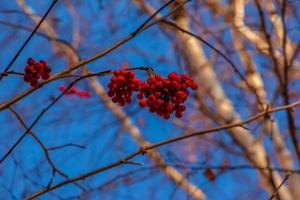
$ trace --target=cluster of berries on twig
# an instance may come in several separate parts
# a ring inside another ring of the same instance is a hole
[[[187,99],[189,95],[188,87],[196,91],[197,85],[187,74],[179,75],[175,72],[170,73],[166,79],[157,74],[149,77],[147,81],[144,82],[136,78],[134,72],[126,70],[115,70],[108,86],[109,90],[108,92],[108,96],[111,97],[114,103],[119,103],[120,106],[124,106],[126,103],[130,103],[131,101],[132,92],[138,92],[137,97],[139,100],[139,105],[142,107],[148,107],[150,112],[154,112],[165,119],[169,118],[171,114],[175,112],[175,116],[179,118],[181,117],[186,108],[184,104]]]
[[[47,67],[47,62],[43,60],[41,60],[38,62],[36,62],[33,58],[29,58],[27,61],[27,65],[24,70],[25,71],[24,76],[24,81],[30,83],[31,86],[33,87],[37,87],[39,83],[39,79],[47,80],[50,78],[51,74],[51,69],[48,65]]]
[[[139,91],[140,89],[141,81],[135,77],[135,76],[134,72],[130,71],[122,70],[117,70],[113,72],[114,75],[111,79],[109,84],[108,85],[109,90],[108,92],[108,96],[111,97],[113,102],[115,103],[119,103],[120,106],[124,106],[126,103],[130,103],[131,101],[132,92],[135,91]]]
[[[175,112],[176,117],[180,118],[185,110],[186,108],[184,103],[187,99],[189,95],[188,88],[197,89],[197,85],[189,76],[185,75],[179,75],[175,72],[171,72],[167,78],[162,78],[159,74],[148,78],[147,82],[143,83],[140,91],[137,96],[139,100],[139,105],[142,107],[148,106],[150,112],[154,112],[166,119],[168,119],[173,112]]]

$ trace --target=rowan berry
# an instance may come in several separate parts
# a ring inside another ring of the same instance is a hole
[[[130,103],[131,101],[132,92],[135,91],[139,91],[140,87],[141,81],[136,78],[134,72],[123,69],[121,70],[115,70],[113,73],[114,76],[110,79],[108,86],[109,89],[107,93],[114,103],[119,103],[120,106],[124,106],[126,103]],[[140,98],[144,98],[141,95]]]
[[[42,77],[43,80],[48,80],[50,77],[51,76],[49,72],[44,72],[41,77]]]
[[[30,66],[26,66],[25,69],[25,73],[30,73],[34,72],[34,70],[33,66],[29,65]]]
[[[27,73],[25,73],[24,76],[24,80],[25,82],[29,82],[33,79],[32,78],[31,74]]]
[[[40,65],[41,63],[43,67],[46,68],[47,66],[47,62],[44,60],[40,60]]]
[[[117,103],[121,106],[131,102],[131,97],[133,92],[138,92],[137,97],[139,106],[144,107],[148,107],[149,111],[157,114],[165,119],[169,119],[171,114],[175,112],[175,116],[179,118],[182,117],[183,113],[186,109],[184,104],[187,99],[189,95],[188,87],[194,90],[197,89],[197,85],[187,74],[179,75],[175,72],[170,73],[166,79],[157,74],[148,78],[147,81],[143,82],[136,78],[134,72],[123,69],[121,70],[116,70],[113,72],[113,76],[110,80],[108,87],[109,89],[107,93],[110,98],[112,98],[112,102]]]
[[[30,82],[30,85],[33,87],[37,87],[38,85],[38,80],[34,79],[33,78]]]
[[[143,97],[143,92],[139,92],[137,95],[137,97],[138,99],[142,99]]]
[[[28,60],[27,58],[27,66],[25,66],[24,71],[25,71],[24,76],[23,78],[25,82],[30,82],[30,85],[33,87],[37,87],[39,83],[39,79],[42,78],[43,80],[47,80],[50,78],[51,74],[51,68],[48,66],[47,65],[46,61],[42,60],[38,62],[36,62],[33,58],[29,58]]]
[[[34,65],[35,64],[35,60],[32,58],[28,58],[27,60],[27,64],[30,65]]]
[[[39,62],[38,62],[34,64],[34,70],[37,72],[42,73],[44,71],[44,67],[43,64],[42,64]]]
[[[188,76],[184,74],[180,76],[175,72],[171,72],[167,78],[162,78],[159,74],[148,78],[147,82],[141,84],[141,89],[138,95],[138,99],[140,99],[139,104],[142,107],[148,106],[150,112],[154,112],[166,119],[168,119],[175,110],[175,116],[179,118],[181,117],[186,108],[184,103],[189,95],[188,88],[197,89],[197,84]]]
[[[178,112],[178,110],[175,114],[177,118],[181,118],[182,116],[182,112]]]

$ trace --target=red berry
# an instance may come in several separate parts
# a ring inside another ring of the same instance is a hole
[[[117,79],[117,82],[120,83],[124,83],[125,82],[125,78],[123,76],[119,76]]]
[[[159,89],[163,87],[163,83],[159,81],[160,82],[156,82],[155,85],[156,88]]]
[[[126,102],[125,101],[124,99],[120,99],[119,101],[119,105],[122,106],[124,106]]]
[[[177,73],[175,72],[171,72],[168,76],[169,79],[175,79],[177,77]]]
[[[143,97],[143,93],[141,92],[140,91],[137,95],[138,100],[139,99],[142,99]]]
[[[120,70],[116,70],[112,73],[116,76],[119,76],[120,74]]]
[[[139,80],[137,78],[133,78],[132,81],[132,83],[137,84],[139,83]]]
[[[136,78],[134,72],[130,71],[122,70],[115,70],[113,73],[114,76],[112,77],[108,86],[110,90],[109,94],[108,94],[112,99],[114,103],[118,103],[122,106],[126,104],[131,102],[131,96],[133,91],[139,91],[141,82]],[[139,94],[139,99],[143,99],[143,94]]]
[[[139,100],[139,104],[141,107],[145,107],[146,106],[146,102],[143,98],[142,100]]]
[[[163,88],[163,92],[168,95],[169,94],[169,90],[167,88]]]
[[[154,93],[157,98],[161,97],[162,93],[158,91],[154,91],[156,92]]]
[[[177,97],[180,98],[184,97],[185,95],[186,94],[182,91],[177,91],[176,94]]]
[[[181,85],[180,83],[180,88],[181,90],[185,90],[187,87],[187,85],[183,83]]]
[[[112,90],[115,90],[113,89],[117,88],[118,85],[111,82],[111,83],[108,84],[108,88]]]
[[[44,68],[47,66],[47,62],[44,60],[40,60],[39,63],[41,63]]]
[[[174,89],[178,89],[179,85],[176,81],[172,81],[171,83],[171,87]]]
[[[180,105],[180,111],[182,111],[182,112],[186,110],[186,106],[184,105]]]
[[[41,74],[36,72],[35,72],[31,74],[33,78],[34,79],[38,80],[40,78]]]
[[[166,111],[171,112],[172,112],[173,108],[172,109],[172,104],[168,103],[166,106]]]
[[[160,99],[159,98],[156,102],[157,105],[159,106],[163,104],[163,101]]]
[[[157,80],[155,81],[161,81],[162,79],[163,78],[159,75],[157,74],[153,77]]]
[[[44,72],[42,75],[42,79],[44,80],[48,80],[50,77],[50,73],[48,72]]]
[[[31,82],[32,78],[31,74],[25,73],[23,78],[25,82]]]
[[[148,100],[152,103],[154,103],[156,101],[156,97],[155,96],[151,94],[150,96],[149,94]]]
[[[109,97],[113,97],[115,93],[113,92],[115,91],[109,90],[107,93]]]
[[[38,80],[34,79],[33,78],[30,82],[31,86],[33,87],[37,87],[38,85]]]
[[[191,78],[187,75],[187,74],[183,74],[181,75],[182,79],[187,80]]]
[[[35,64],[35,60],[33,58],[29,58],[28,60],[27,58],[27,64],[30,65],[34,65]]]
[[[135,74],[131,71],[130,70],[127,74],[128,77],[130,78],[134,78],[135,76]]]
[[[154,77],[150,77],[147,81],[150,85],[151,84],[155,83],[155,78]]]
[[[178,111],[180,112],[176,112],[175,115],[177,118],[181,118],[182,116],[182,112]]]
[[[34,69],[33,66],[29,65],[25,67],[25,73],[33,73]]]
[[[44,66],[40,63],[38,62],[34,64],[34,69],[38,72],[42,73],[44,70]]]
[[[164,120],[165,119],[169,119],[170,117],[170,115],[166,114],[167,115],[163,115]]]
[[[127,70],[126,70],[122,69],[124,70],[119,70],[120,72],[120,76],[125,76],[127,74]]]
[[[138,102],[141,107],[148,107],[150,112],[155,112],[159,116],[168,119],[175,110],[175,116],[179,118],[182,117],[183,112],[186,110],[184,103],[189,95],[188,88],[196,89],[197,85],[187,74],[179,75],[175,72],[170,73],[167,78],[163,78],[159,75],[155,75],[148,78],[147,82],[143,82],[137,79],[132,71],[121,70],[117,70],[113,72],[114,76],[112,77],[108,86],[109,87],[108,96],[111,97],[113,102],[117,103],[121,106],[131,102],[131,96],[133,91],[138,91],[137,97],[139,100]]]
[[[112,100],[115,104],[116,103],[119,101],[119,98],[115,96],[115,97],[112,98]]]
[[[166,87],[168,87],[170,83],[170,80],[168,79],[164,79],[163,81],[163,85]]]
[[[114,83],[118,82],[118,77],[112,77],[111,80],[111,82],[115,82]]]
[[[193,81],[191,84],[191,88],[194,90],[196,90],[198,88],[197,84]]]

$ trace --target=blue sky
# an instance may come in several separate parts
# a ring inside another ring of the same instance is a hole
[[[82,144],[85,148],[68,147],[60,150],[51,151],[51,157],[56,165],[70,177],[76,176],[117,160],[138,148],[137,144],[127,132],[121,127],[119,122],[103,104],[84,80],[75,86],[89,91],[93,94],[91,98],[82,99],[75,96],[64,97],[52,107],[33,129],[33,130],[48,147],[71,143]],[[86,179],[82,184],[87,191],[94,189],[90,196],[82,197],[89,199],[164,199],[189,199],[183,190],[179,189],[161,172],[153,167],[153,163],[145,156],[140,155],[132,160],[144,163],[144,166],[123,165]],[[79,16],[80,44],[76,48],[83,59],[92,56],[111,45],[131,32],[147,19],[147,15],[138,11],[136,5],[126,0],[115,3],[108,1],[87,0],[83,1],[74,1],[75,9]],[[156,72],[166,76],[170,71],[184,72],[184,59],[179,57],[170,38],[163,34],[158,26],[154,26],[107,55],[88,64],[89,69],[96,71],[119,68],[124,62],[128,62],[130,66],[152,66]],[[46,186],[51,176],[51,169],[47,162],[41,149],[31,137],[27,136],[8,159],[0,167],[0,199],[19,199]],[[229,171],[219,175],[215,181],[210,182],[203,175],[203,170],[190,170],[189,180],[203,190],[209,199],[262,199],[266,199],[266,193],[258,187],[257,174],[252,170],[241,170]],[[158,148],[159,151],[170,165],[174,165],[178,162],[184,162],[189,166],[217,166],[226,158],[231,165],[248,164],[242,156],[231,154],[217,147],[205,138],[194,138]],[[140,130],[144,138],[152,143],[183,134],[183,130],[174,125],[174,117],[170,120],[166,121],[150,113],[145,109],[141,109],[135,104],[123,108],[132,119],[134,123]],[[59,80],[40,89],[18,102],[13,107],[23,118],[27,125],[31,124],[44,107],[51,102],[51,98],[59,95],[58,85],[67,85],[71,80]],[[64,57],[53,54],[50,41],[40,36],[35,35],[11,68],[17,71],[22,71],[27,58],[45,59],[51,66],[55,74],[68,65]],[[17,50],[30,33],[25,31],[0,24],[0,43],[2,47],[0,54],[0,70],[4,69]],[[66,1],[59,1],[51,13],[49,18],[60,39],[72,42],[72,17],[69,12]],[[0,156],[6,151],[23,132],[23,129],[8,110],[0,111],[0,120],[2,124],[0,138]],[[23,14],[20,8],[14,1],[4,0],[0,10],[0,20],[22,25],[28,27],[34,27],[34,22],[27,16]],[[0,103],[6,101],[29,87],[20,76],[11,76],[0,81]],[[44,195],[40,199],[72,199],[83,191],[71,184]],[[240,90],[235,90],[231,84],[225,81],[223,85],[229,95],[237,106],[237,110],[242,112],[242,117],[250,116],[247,103],[239,101]],[[38,15],[42,15],[52,1],[42,1],[32,0],[26,2]],[[189,106],[183,121],[187,123],[198,113],[193,98],[186,102]],[[196,163],[187,163],[187,153],[191,142],[199,148]],[[230,145],[234,142],[228,137],[227,132],[223,132],[211,134],[212,138],[216,137],[225,143]],[[216,20],[207,10],[203,20],[208,25]],[[231,40],[229,30],[225,30],[220,38]],[[199,120],[192,125],[200,130],[205,126]],[[148,75],[144,72],[136,72],[140,79],[146,79]],[[109,77],[103,77],[98,80],[106,87]],[[158,8],[162,4],[158,1],[150,2]],[[104,183],[113,179],[117,180],[110,186]],[[54,183],[61,181],[62,177],[56,175]],[[265,58],[258,58],[258,62],[266,62]],[[216,63],[224,64],[224,60],[218,59]],[[214,37],[208,37],[210,42],[215,42]],[[190,8],[195,2],[191,2],[186,6]],[[205,50],[209,55],[211,51],[205,46]],[[296,34],[291,37],[296,41],[298,36]],[[233,146],[234,150],[240,153],[240,149]],[[270,91],[275,90],[270,82]],[[235,62],[239,65],[239,60],[235,57]],[[217,19],[217,23],[222,23],[221,19]],[[130,172],[134,175],[122,175]],[[283,114],[276,114],[280,119]],[[233,81],[237,81],[237,77],[233,77]],[[3,11],[17,11],[9,13]],[[178,169],[184,173],[185,169]],[[251,128],[257,125],[252,123]],[[251,9],[246,12],[251,14]],[[253,133],[258,133],[259,129]],[[295,25],[292,21],[291,26]],[[95,189],[100,186],[99,190]]]

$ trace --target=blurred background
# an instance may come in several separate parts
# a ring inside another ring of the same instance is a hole
[[[98,55],[96,59],[72,71],[71,74],[84,74],[137,66],[151,66],[157,74],[165,77],[172,71],[189,74],[198,84],[198,91],[191,91],[183,117],[179,119],[174,116],[166,120],[138,106],[136,98],[131,104],[121,107],[111,102],[106,93],[111,75],[81,80],[75,84],[76,89],[88,92],[89,98],[76,95],[64,95],[37,121],[32,130],[37,139],[28,133],[0,165],[0,199],[23,199],[49,186],[89,172],[123,158],[144,145],[244,120],[267,109],[299,101],[300,2],[280,0],[232,0],[228,1],[202,0],[183,1],[131,0],[112,1],[104,0],[59,0],[11,67],[16,72],[23,72],[29,57],[46,60],[51,67],[54,75],[73,67],[81,61],[88,61],[91,57]],[[245,125],[193,137],[152,149],[144,155],[140,154],[130,160],[139,164],[126,163],[53,190],[41,195],[37,199],[228,199],[299,199],[300,177],[299,108],[295,107],[265,115]],[[20,116],[29,128],[43,110],[61,93],[59,86],[68,86],[76,78],[72,77],[58,79],[33,90],[20,75],[10,74],[0,81],[0,157],[5,156],[25,130],[13,110]],[[53,1],[49,0],[0,0],[0,68],[2,72],[39,22]],[[144,71],[135,71],[139,79],[146,80],[149,75]],[[151,27],[135,32],[149,18]],[[23,97],[12,102],[20,93]],[[164,9],[152,16],[159,9],[165,5]],[[114,47],[115,43],[120,41],[121,45]],[[108,50],[108,54],[100,54]]]

